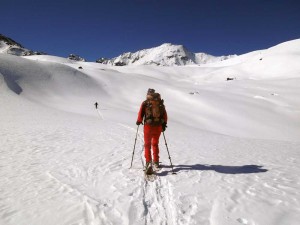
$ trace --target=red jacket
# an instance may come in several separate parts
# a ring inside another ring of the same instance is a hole
[[[142,103],[139,111],[138,114],[137,122],[142,123],[144,119],[145,115],[146,103],[147,105],[147,100]],[[168,116],[167,118],[167,113],[164,106],[164,112],[162,116],[163,122],[161,123],[166,123],[167,125]]]

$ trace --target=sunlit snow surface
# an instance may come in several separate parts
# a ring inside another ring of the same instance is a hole
[[[148,224],[271,225],[298,225],[300,220],[300,73],[300,40],[295,40],[267,49],[250,53],[217,63],[197,66],[138,66],[116,67],[92,63],[76,62],[53,56],[38,56],[22,57],[0,54],[0,225],[48,225]],[[160,139],[161,162],[163,166],[156,181],[148,183],[143,178],[143,132],[140,126],[134,156],[133,167],[129,170],[137,127],[135,123],[138,110],[148,88],[155,88],[164,98],[169,117],[168,127],[165,133],[176,175],[172,175],[169,159],[163,138]],[[96,100],[100,107],[98,112],[94,107]]]

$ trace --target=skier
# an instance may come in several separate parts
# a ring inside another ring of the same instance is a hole
[[[94,104],[96,109],[98,108],[98,103],[97,102]]]
[[[160,97],[160,94],[156,93],[154,89],[149,88],[147,92],[146,100],[142,103],[139,111],[137,120],[136,124],[139,125],[144,122],[144,142],[146,166],[145,171],[146,169],[146,174],[151,174],[153,170],[152,169],[152,161],[155,170],[159,169],[159,148],[158,146],[159,142],[159,138],[162,132],[164,132],[167,126],[167,113],[163,101]],[[151,155],[151,146],[153,153],[153,162]]]

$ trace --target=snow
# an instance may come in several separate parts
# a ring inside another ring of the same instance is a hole
[[[27,54],[28,51],[29,53],[29,50],[15,44],[16,45],[10,45],[6,43],[2,40],[0,40],[0,54],[2,53],[6,54],[10,54],[20,56]]]
[[[154,65],[165,66],[188,65],[194,65],[218,62],[237,56],[236,55],[228,56],[222,56],[218,57],[214,56],[204,53],[193,53],[189,51],[182,45],[176,45],[169,43],[165,43],[160,46],[148,49],[141,50],[134,53],[128,52],[124,53],[119,56],[109,60],[104,60],[104,64],[113,65]]]
[[[19,56],[37,55],[46,54],[41,52],[36,52],[25,48],[21,45],[13,40],[12,39],[0,34],[0,54],[9,54]]]
[[[1,40],[0,43],[0,53],[6,53],[9,48],[9,44],[8,46],[4,41]]]
[[[19,57],[0,53],[0,147],[0,224],[7,225],[131,224],[155,224],[266,225],[297,225],[300,220],[300,151],[299,135],[300,131],[300,63],[300,38],[268,49],[250,53],[217,63],[198,66],[159,67],[155,66],[133,66],[117,67],[95,63],[77,62],[53,56],[37,56]],[[133,162],[133,168],[129,169],[137,127],[135,123],[138,110],[148,88],[155,88],[164,98],[169,117],[168,127],[165,133],[176,175],[172,175],[168,154],[162,136],[160,140],[161,159],[163,167],[156,181],[149,183],[143,179],[143,132],[140,126]],[[234,81],[226,81],[226,77],[235,77]],[[98,112],[94,107],[96,100],[99,104]]]

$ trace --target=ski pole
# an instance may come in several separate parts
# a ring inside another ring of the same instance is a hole
[[[176,172],[174,172],[172,163],[170,153],[169,152],[167,143],[164,132],[163,131],[163,135],[164,139],[168,154],[171,166],[172,172],[172,174],[176,174]]]
[[[130,169],[132,166],[134,155],[136,143],[138,134],[139,125],[138,124],[137,129],[135,140],[133,151],[132,156],[131,164]]]

